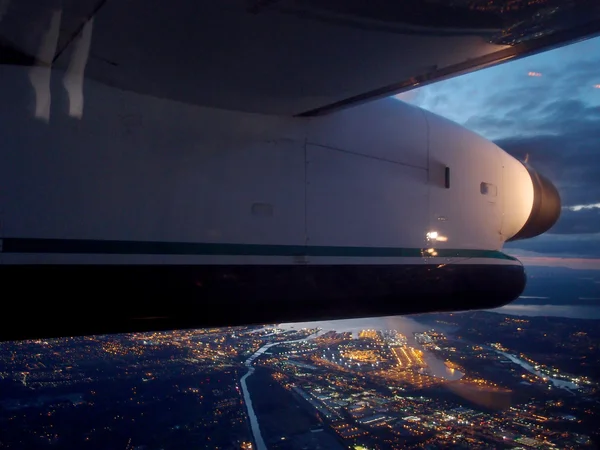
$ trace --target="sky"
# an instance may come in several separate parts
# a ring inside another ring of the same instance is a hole
[[[539,237],[507,244],[505,251],[519,257],[525,264],[546,265],[563,265],[575,268],[600,268],[600,36],[563,47],[422,87],[399,95],[400,99],[414,104],[446,117],[480,134],[498,145],[516,158],[524,160],[527,154],[530,165],[553,181],[561,195],[563,207],[560,219],[550,231]]]

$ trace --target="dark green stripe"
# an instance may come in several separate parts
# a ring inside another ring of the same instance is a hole
[[[431,255],[421,248],[366,247],[278,245],[167,242],[63,239],[10,238],[4,238],[2,252],[7,253],[50,253],[73,254],[136,254],[159,255],[244,255],[267,256],[304,256],[377,257],[430,257]],[[436,249],[437,257],[484,258],[515,260],[517,259],[498,251],[488,250],[456,249]]]

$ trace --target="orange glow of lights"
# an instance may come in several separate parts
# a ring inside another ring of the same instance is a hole
[[[528,71],[528,76],[533,77],[540,77],[543,75],[539,72],[530,71],[529,73]]]

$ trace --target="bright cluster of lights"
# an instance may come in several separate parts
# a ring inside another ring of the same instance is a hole
[[[434,240],[440,242],[447,242],[448,240],[449,239],[445,236],[440,235],[437,231],[431,231],[426,233],[426,236],[428,240]]]

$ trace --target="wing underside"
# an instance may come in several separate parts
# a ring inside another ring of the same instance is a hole
[[[100,82],[130,91],[205,106],[267,114],[312,116],[325,113],[368,100],[405,91],[424,84],[561,45],[596,34],[600,29],[600,5],[595,1],[530,1],[412,0],[393,2],[385,0],[221,0],[217,2],[137,0],[122,2],[111,0],[15,0],[0,2],[0,64],[50,65],[67,70],[74,70]]]

